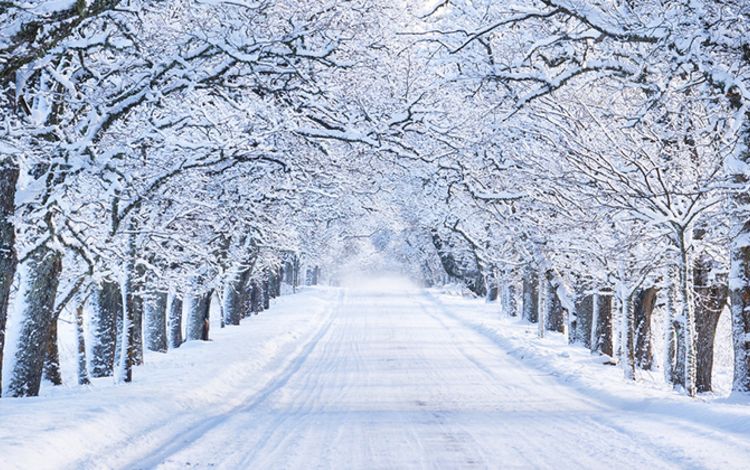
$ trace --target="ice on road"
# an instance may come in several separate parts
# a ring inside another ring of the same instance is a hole
[[[85,467],[273,469],[540,468],[736,468],[750,461],[750,440],[747,435],[686,417],[607,404],[508,354],[501,345],[469,326],[428,293],[402,282],[363,288],[346,288],[329,297],[330,307],[262,388],[252,390],[236,389],[235,406],[220,411],[208,408],[195,411],[190,418],[156,426],[131,445],[124,443],[108,458],[77,462]]]

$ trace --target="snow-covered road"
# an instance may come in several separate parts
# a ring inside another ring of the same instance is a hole
[[[308,335],[300,335],[298,344],[259,389],[236,388],[232,406],[196,408],[186,415],[160,420],[131,441],[117,446],[118,451],[76,462],[76,466],[138,468],[226,468],[289,469],[503,468],[736,468],[750,462],[750,436],[731,430],[731,423],[702,423],[695,417],[615,405],[602,400],[516,358],[427,293],[404,283],[346,290],[327,297],[330,304]]]

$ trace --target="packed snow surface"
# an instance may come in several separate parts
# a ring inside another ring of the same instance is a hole
[[[514,319],[502,319],[495,305],[419,289],[402,280],[340,288],[313,288],[280,299],[264,315],[244,320],[242,326],[215,331],[215,341],[189,343],[167,355],[147,354],[147,365],[136,369],[134,384],[116,386],[106,378],[89,387],[47,388],[39,399],[0,399],[0,468],[225,468],[289,469],[498,468],[742,468],[750,461],[750,404],[744,397],[689,399],[658,387],[624,383],[619,368],[601,365],[602,359],[562,343],[562,338],[533,339],[533,328]]]

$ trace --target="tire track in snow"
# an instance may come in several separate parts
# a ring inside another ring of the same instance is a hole
[[[248,413],[260,405],[289,381],[291,377],[301,369],[307,357],[330,328],[335,316],[335,310],[340,307],[344,297],[344,291],[341,291],[336,302],[327,313],[325,321],[310,340],[301,347],[301,351],[297,353],[294,359],[260,391],[252,394],[242,403],[227,411],[205,418],[199,423],[193,423],[181,428],[177,433],[170,433],[170,438],[166,439],[164,445],[156,451],[125,466],[130,469],[148,469],[156,467],[165,462],[173,455],[197,442],[207,433],[214,428],[221,425],[234,415],[241,413]],[[170,430],[174,427],[168,424],[164,426]]]

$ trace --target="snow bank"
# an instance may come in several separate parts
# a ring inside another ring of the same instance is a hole
[[[2,468],[107,468],[109,459],[118,459],[125,442],[129,453],[151,448],[155,440],[171,436],[170,430],[184,428],[211,418],[205,415],[205,409],[220,414],[230,412],[246,396],[235,392],[260,390],[275,377],[320,328],[329,312],[336,290],[321,288],[307,288],[304,292],[275,300],[270,310],[247,319],[238,327],[218,328],[217,324],[212,325],[212,342],[185,342],[181,347],[166,354],[146,352],[144,365],[134,369],[134,383],[117,385],[112,378],[95,379],[90,386],[67,385],[59,387],[44,386],[40,398],[0,399],[0,452]],[[73,350],[62,349],[65,378],[74,378]],[[61,335],[73,334],[66,328],[62,328]],[[218,315],[212,312],[212,317],[218,321]]]
[[[654,420],[663,420],[673,418],[687,419],[703,426],[707,425],[722,431],[741,435],[747,439],[750,434],[750,397],[740,396],[730,396],[726,393],[703,394],[693,399],[674,391],[664,382],[660,371],[640,371],[636,383],[625,380],[621,368],[604,364],[611,359],[607,356],[591,354],[586,348],[568,344],[562,334],[548,331],[545,338],[537,338],[537,326],[520,319],[501,315],[498,304],[487,303],[482,300],[453,295],[437,290],[430,290],[428,296],[442,306],[442,313],[452,318],[489,339],[510,355],[523,363],[549,375],[607,406],[627,410],[636,410],[654,415]]]

